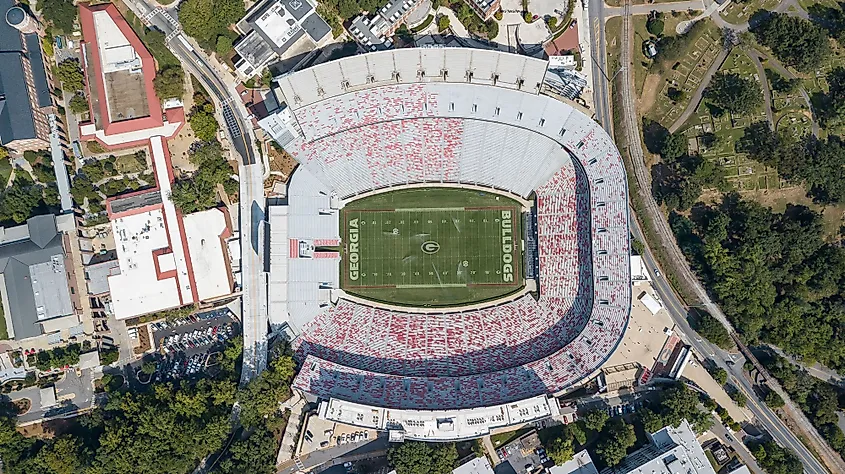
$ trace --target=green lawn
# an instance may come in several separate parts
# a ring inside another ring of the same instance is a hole
[[[520,203],[495,194],[450,188],[428,188],[390,192],[355,201],[342,210],[341,217],[342,235],[344,239],[342,274],[342,286],[345,291],[365,298],[402,305],[421,306],[452,306],[492,299],[517,291],[522,286],[521,229]]]
[[[143,172],[147,167],[144,152],[134,154],[117,156],[114,165],[117,172],[122,174]]]

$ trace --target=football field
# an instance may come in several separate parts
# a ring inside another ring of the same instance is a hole
[[[344,241],[343,270],[343,288],[349,293],[372,299],[401,305],[434,306],[458,305],[495,298],[514,291],[522,286],[520,215],[518,204],[507,199],[496,199],[495,195],[487,195],[493,205],[473,205],[455,206],[461,199],[425,199],[421,189],[417,199],[399,199],[401,207],[366,207],[367,201],[342,211],[342,237]],[[416,207],[405,207],[409,203]]]

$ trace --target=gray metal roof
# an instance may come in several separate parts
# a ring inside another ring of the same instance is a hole
[[[16,140],[36,138],[35,126],[30,105],[28,91],[26,85],[22,57],[19,52],[0,52],[0,78],[0,130],[0,144],[5,145]],[[2,29],[2,23],[0,23],[0,29]]]
[[[254,29],[241,39],[234,47],[235,51],[246,61],[252,65],[262,65],[271,59],[276,54],[272,46],[272,42],[266,39],[258,29]]]
[[[152,191],[146,193],[138,194],[127,197],[113,199],[110,203],[111,213],[119,213],[152,205],[161,204],[162,202],[161,193],[157,191]]]
[[[88,286],[88,293],[92,295],[98,295],[110,292],[108,281],[108,277],[114,275],[120,274],[119,260],[114,260],[106,261],[91,265],[85,266],[85,274]]]
[[[0,145],[5,145],[16,140],[35,138],[35,125],[33,120],[23,63],[24,48],[20,32],[5,21],[0,21],[0,81],[0,138]],[[16,4],[10,0],[0,0],[0,11],[5,12]],[[36,58],[32,58],[31,63],[39,63],[42,70],[44,66],[41,57],[39,48],[39,53]],[[33,64],[33,70],[38,65]]]
[[[64,252],[61,235],[57,231],[54,215],[43,215],[31,218],[26,222],[30,236],[25,239],[0,245],[0,272],[3,276],[14,333],[17,340],[38,336],[42,334],[39,321],[72,314],[72,306],[69,295],[67,274],[64,268]],[[34,288],[34,283],[38,290],[38,296]]]
[[[317,13],[313,13],[302,21],[302,27],[313,41],[317,42],[328,35],[332,31],[329,26]]]
[[[41,50],[40,37],[36,34],[29,34],[24,36],[27,52],[30,62],[36,96],[36,101],[39,107],[46,107],[52,105],[51,93],[47,78],[46,69],[44,64]]]

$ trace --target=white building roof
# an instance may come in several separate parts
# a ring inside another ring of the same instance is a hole
[[[121,273],[108,278],[114,312],[118,319],[122,319],[179,306],[181,302],[176,277],[161,278],[156,267],[162,261],[155,258],[153,251],[169,248],[170,244],[162,210],[156,209],[112,220],[112,227]],[[172,260],[172,253],[165,254]]]
[[[549,474],[599,474],[587,450],[582,450],[574,455],[572,459],[561,465],[552,467],[549,470]]]
[[[648,292],[643,292],[639,298],[639,299],[645,306],[653,315],[657,313],[663,306],[652,296]]]
[[[494,471],[489,461],[486,457],[478,457],[460,466],[452,471],[453,474],[494,474]]]
[[[406,439],[429,441],[443,441],[475,438],[489,434],[491,429],[534,421],[558,415],[561,410],[555,398],[544,395],[502,405],[470,409],[442,411],[385,409],[349,402],[334,398],[320,403],[318,411],[320,417],[331,421],[378,430],[402,430]]]
[[[605,468],[601,474],[716,474],[686,419],[677,427],[668,426],[655,433],[651,434],[652,443],[628,455],[623,463],[613,468]]]
[[[107,11],[93,11],[94,26],[96,31],[97,46],[102,64],[103,74],[124,70],[136,70],[141,68],[141,60],[127,38],[123,34]]]
[[[643,258],[639,256],[632,255],[630,258],[631,270],[631,274],[632,282],[646,281],[648,282],[652,281],[651,276],[650,276],[646,265]]]
[[[230,294],[232,290],[226,261],[227,257],[222,238],[228,228],[225,216],[221,210],[215,208],[183,216],[183,221],[197,293],[200,300],[206,300]]]
[[[40,389],[39,392],[41,403],[41,408],[42,410],[54,407],[58,404],[56,396],[55,386],[51,386],[44,388]]]

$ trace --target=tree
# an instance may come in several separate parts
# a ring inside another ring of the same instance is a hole
[[[89,111],[89,104],[83,95],[75,94],[69,102],[69,106],[72,112],[79,114],[85,113]]]
[[[163,69],[156,74],[153,82],[155,91],[158,99],[163,100],[171,98],[181,98],[184,94],[185,90],[184,81],[184,70],[179,66],[172,66]]]
[[[723,349],[733,349],[733,342],[727,330],[718,320],[703,309],[697,309],[698,317],[695,321],[695,330],[704,338]]]
[[[213,113],[213,108],[211,111],[206,108],[202,108],[194,111],[189,118],[189,122],[197,138],[203,141],[210,141],[215,139],[219,126],[219,125]]]
[[[548,443],[546,445],[546,451],[550,459],[554,461],[556,465],[560,465],[572,459],[574,452],[572,444],[572,437],[563,437],[559,436],[554,438]]]
[[[841,123],[845,117],[845,68],[840,66],[835,68],[828,73],[826,77],[828,85],[828,92],[823,95],[824,100],[819,101],[819,114],[823,123],[832,125]]]
[[[791,451],[780,446],[773,441],[769,441],[752,448],[752,453],[762,468],[769,474],[790,474],[804,471],[803,470],[802,464],[796,455]]]
[[[830,54],[829,40],[825,31],[819,26],[807,20],[782,13],[772,12],[766,12],[767,16],[752,31],[759,43],[771,48],[777,58],[781,61],[801,71],[809,72],[819,67]]]
[[[141,372],[147,375],[151,375],[155,373],[157,366],[158,365],[154,362],[152,361],[148,361],[143,363],[141,368]]]
[[[451,473],[457,460],[457,451],[454,443],[433,444],[416,441],[407,441],[396,445],[392,445],[388,450],[388,463],[396,470],[397,474],[447,474]]]
[[[717,72],[712,78],[710,84],[705,91],[704,96],[709,102],[719,108],[735,114],[748,114],[759,108],[762,102],[762,93],[759,85],[755,80],[746,78],[734,73]]]
[[[716,382],[720,385],[724,385],[727,381],[727,372],[724,368],[720,367],[716,367],[716,368],[712,370],[711,375]]]
[[[578,444],[583,446],[587,441],[586,434],[583,428],[583,422],[579,420],[578,422],[572,423],[566,426],[574,439]]]
[[[620,419],[614,419],[602,432],[602,436],[597,445],[595,450],[600,460],[610,467],[615,466],[622,462],[626,456],[628,449],[636,444],[636,435],[633,426],[625,423]]]
[[[39,451],[36,463],[48,472],[58,474],[74,474],[82,471],[83,467],[88,464],[90,453],[82,444],[80,440],[72,436],[64,436],[54,440]]]
[[[223,157],[223,150],[218,141],[211,141],[194,148],[189,153],[189,160],[197,166],[198,170],[191,178],[178,181],[174,186],[170,198],[174,204],[186,213],[209,209],[217,205],[219,201],[217,194],[217,185],[222,184],[226,192],[231,194],[237,191],[237,183],[232,178],[232,169]]]
[[[597,432],[602,430],[606,423],[609,419],[609,415],[606,411],[599,409],[594,409],[587,413],[583,418],[585,427],[589,429]]]
[[[218,56],[223,57],[232,51],[233,47],[233,42],[231,38],[225,35],[221,35],[217,37],[215,52],[216,52]]]
[[[739,407],[745,407],[748,401],[746,395],[735,387],[731,387],[731,389],[729,394],[732,399]]]
[[[216,45],[217,37],[226,34],[228,27],[242,18],[245,13],[245,8],[242,0],[185,0],[179,4],[179,19],[185,32],[196,39],[201,43],[213,49]]]
[[[239,403],[241,407],[241,423],[247,427],[259,426],[265,418],[277,416],[279,409],[279,402],[287,397],[290,391],[290,383],[295,373],[295,363],[291,355],[282,355],[271,361],[267,369],[261,375],[250,382],[241,393],[239,397]]]
[[[450,25],[450,19],[449,17],[445,15],[441,15],[438,19],[438,28],[439,32],[442,32],[448,29]]]
[[[662,417],[649,408],[643,408],[638,414],[639,419],[643,425],[646,432],[651,433],[657,432],[665,426]]]
[[[70,58],[64,60],[58,64],[55,73],[56,78],[60,80],[62,85],[63,90],[71,92],[81,91],[84,87],[84,77],[78,59],[74,58]]]
[[[4,191],[0,196],[0,221],[10,220],[18,224],[25,222],[27,219],[33,215],[33,211],[39,206],[42,196],[42,187],[32,182],[30,178],[24,176],[26,172],[18,172],[11,186]]]
[[[769,390],[765,397],[764,401],[769,408],[775,409],[782,408],[785,404],[785,403],[781,396],[774,391],[773,390]]]
[[[682,133],[675,133],[667,136],[661,148],[660,153],[665,163],[673,163],[686,154],[688,150],[687,139]]]
[[[63,33],[68,34],[73,33],[73,26],[77,16],[77,10],[72,0],[46,0],[38,3],[42,14],[45,20]],[[59,34],[59,31],[54,32]]]
[[[239,440],[233,443],[229,449],[230,457],[220,463],[219,472],[223,474],[241,474],[245,473],[270,474],[275,472],[275,465],[277,445],[272,433],[264,428],[259,428],[244,440]]]

